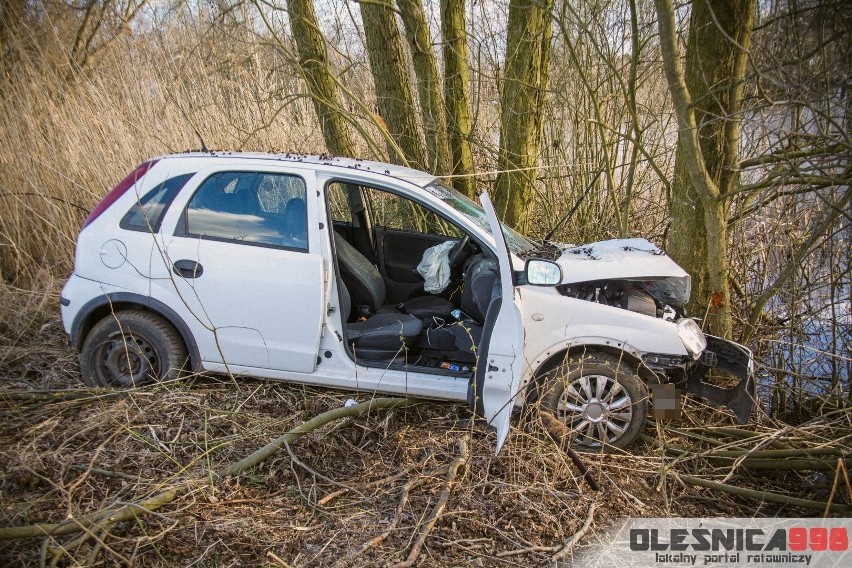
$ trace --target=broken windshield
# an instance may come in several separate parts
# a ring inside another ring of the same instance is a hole
[[[440,181],[436,180],[424,189],[440,199],[452,208],[463,215],[485,231],[490,235],[491,229],[484,211],[480,205],[461,193]],[[538,247],[521,234],[501,222],[504,235],[507,245],[511,252],[519,256],[524,256],[536,251]]]

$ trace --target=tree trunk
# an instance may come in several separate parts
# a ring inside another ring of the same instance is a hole
[[[417,80],[417,89],[420,105],[423,128],[425,136],[429,171],[438,175],[447,175],[450,171],[450,159],[447,138],[446,121],[441,93],[440,77],[421,0],[396,0],[403,22]]]
[[[354,157],[355,151],[346,117],[346,111],[342,106],[337,85],[330,66],[324,39],[320,31],[312,0],[287,0],[291,28],[298,50],[300,67],[308,88],[322,131],[325,143],[329,152],[336,155]]]
[[[463,0],[441,0],[441,22],[443,41],[444,79],[446,121],[452,164],[452,174],[459,177],[452,178],[452,187],[472,198],[476,196],[475,180],[472,176],[474,169],[470,138],[472,128],[470,115],[468,51],[466,27],[465,4]]]
[[[696,0],[692,5],[684,71],[680,65],[674,26],[674,11],[670,0],[655,0],[658,13],[664,64],[680,128],[670,208],[672,226],[669,235],[668,251],[693,277],[692,295],[689,307],[694,316],[708,314],[705,329],[724,337],[731,336],[731,314],[727,259],[727,222],[729,211],[728,193],[738,184],[737,160],[744,78],[755,9],[755,0],[703,0]]]
[[[524,232],[528,229],[535,188],[536,166],[539,155],[546,87],[548,82],[550,52],[552,32],[550,14],[552,0],[511,0],[509,8],[505,67],[501,100],[500,148],[498,158],[498,175],[495,192],[495,205],[498,213],[506,223]]]
[[[375,88],[379,114],[384,122],[391,136],[402,152],[402,157],[391,144],[388,149],[391,161],[412,167],[422,169],[426,167],[423,151],[423,146],[418,127],[415,104],[396,15],[391,6],[376,2],[364,2],[359,4],[362,17],[369,60]]]

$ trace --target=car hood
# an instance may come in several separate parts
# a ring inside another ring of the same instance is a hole
[[[592,243],[578,246],[570,245],[560,245],[563,251],[556,261],[562,269],[562,277],[561,284],[576,284],[595,281],[625,280],[650,283],[645,290],[652,296],[663,303],[675,306],[683,305],[689,301],[691,282],[691,276],[654,244],[645,239],[635,238],[633,239],[617,239]]]

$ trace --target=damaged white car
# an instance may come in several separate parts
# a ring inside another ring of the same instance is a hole
[[[566,423],[578,448],[625,447],[638,436],[650,411],[649,385],[673,382],[715,404],[728,406],[740,423],[748,419],[753,403],[752,355],[745,347],[704,334],[681,310],[690,293],[690,276],[650,242],[642,239],[616,240],[574,247],[532,241],[500,224],[485,193],[480,206],[429,174],[388,164],[322,156],[213,153],[173,154],[144,162],[108,194],[91,213],[78,237],[74,272],[61,293],[63,324],[80,354],[82,377],[88,385],[127,387],[154,380],[171,380],[187,369],[353,389],[365,394],[386,393],[466,402],[497,431],[497,450],[506,439],[513,406],[540,404]],[[739,378],[737,386],[725,389],[703,382],[709,370]]]

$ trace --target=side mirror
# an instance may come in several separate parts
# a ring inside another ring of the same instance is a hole
[[[562,271],[559,265],[551,261],[540,259],[529,259],[526,263],[525,270],[526,280],[527,284],[539,286],[554,286],[559,284],[562,279]]]

